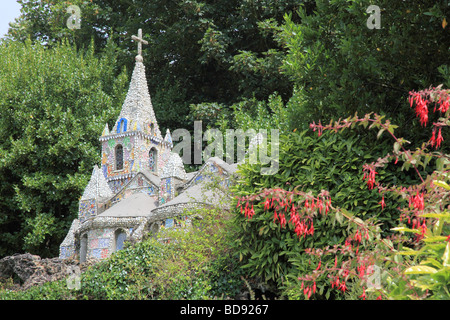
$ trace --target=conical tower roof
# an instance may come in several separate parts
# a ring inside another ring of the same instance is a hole
[[[85,189],[83,194],[81,200],[96,199],[101,199],[108,198],[114,196],[101,170],[95,165],[89,182]]]
[[[136,57],[136,61],[127,95],[123,104],[120,114],[114,127],[112,133],[117,132],[117,125],[122,118],[126,119],[128,130],[142,130],[142,129],[152,125],[152,130],[156,136],[162,140],[161,133],[155,116],[147,83],[144,65],[139,46],[139,51]],[[133,39],[140,42],[137,44],[146,43],[146,41],[142,40],[142,31],[139,29],[139,37],[133,36]]]

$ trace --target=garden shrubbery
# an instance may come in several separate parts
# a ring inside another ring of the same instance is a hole
[[[260,175],[258,166],[245,165],[241,167],[241,179],[233,190],[238,198],[259,193],[263,190],[280,188],[288,191],[301,190],[315,196],[323,190],[328,191],[334,207],[345,209],[361,219],[376,218],[384,223],[383,229],[387,231],[394,226],[393,222],[399,215],[395,204],[391,203],[382,211],[380,203],[382,196],[375,190],[369,190],[362,178],[362,167],[364,163],[375,161],[388,147],[386,143],[363,146],[359,143],[361,137],[356,133],[346,132],[339,134],[326,132],[319,137],[311,131],[303,131],[281,136],[279,170],[275,175],[269,176]],[[242,215],[237,215],[236,220],[241,231],[237,246],[241,258],[246,262],[245,267],[250,274],[261,276],[268,281],[273,281],[280,287],[290,273],[297,275],[301,263],[307,270],[309,258],[304,253],[305,248],[318,247],[342,243],[349,234],[348,230],[332,220],[319,217],[314,221],[314,234],[309,237],[299,238],[288,229],[281,229],[273,219],[274,211],[264,211],[262,199],[258,205],[254,204],[255,215],[249,220]],[[410,179],[398,166],[379,170],[380,179],[389,183]]]
[[[81,275],[81,290],[69,290],[65,280],[45,283],[41,286],[33,287],[26,291],[16,291],[8,290],[8,283],[3,284],[0,291],[0,299],[19,299],[34,300],[49,299],[54,300],[77,299],[87,299],[91,300],[104,299],[136,300],[145,299],[206,299],[234,297],[240,292],[244,285],[241,277],[243,273],[239,267],[237,260],[230,248],[231,238],[233,234],[229,212],[210,209],[195,212],[203,218],[192,221],[192,225],[186,229],[162,229],[158,237],[171,240],[165,243],[153,237],[117,252],[108,259],[94,265]]]

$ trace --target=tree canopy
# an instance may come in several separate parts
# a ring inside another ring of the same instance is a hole
[[[115,52],[109,46],[100,59],[95,56],[92,44],[88,51],[79,52],[65,41],[46,50],[41,44],[33,44],[28,40],[0,45],[0,138],[0,218],[0,256],[26,251],[53,256],[58,252],[58,247],[77,211],[79,198],[87,183],[94,164],[98,163],[100,150],[98,140],[106,122],[115,121],[128,86],[127,75],[123,72],[117,76],[114,68]]]
[[[193,119],[189,115],[189,105],[193,103],[217,102],[230,105],[246,98],[267,99],[275,90],[286,100],[291,96],[292,86],[287,77],[280,72],[284,53],[280,46],[273,38],[273,26],[282,22],[285,13],[297,10],[301,1],[238,1],[234,0],[206,1],[168,1],[164,0],[123,2],[118,0],[69,1],[81,9],[81,29],[67,29],[66,22],[70,15],[67,11],[68,1],[56,0],[52,1],[22,0],[22,14],[9,33],[10,38],[23,41],[27,37],[50,46],[64,38],[84,49],[93,38],[96,50],[102,50],[110,37],[117,45],[118,67],[126,66],[131,73],[135,48],[130,36],[143,28],[144,38],[150,42],[143,50],[149,84],[156,115],[162,128],[186,128]]]
[[[141,27],[148,44],[143,51],[149,88],[157,119],[162,129],[193,128],[192,122],[197,119],[222,128],[261,126],[279,127],[283,133],[307,128],[310,122],[349,117],[355,113],[378,112],[403,126],[398,135],[418,144],[429,138],[430,132],[421,129],[407,100],[409,91],[441,85],[450,86],[450,75],[448,61],[450,42],[448,19],[449,1],[377,1],[381,18],[380,30],[367,28],[369,0],[348,1],[338,0],[239,1],[235,0],[158,0],[154,1],[84,0],[20,0],[22,14],[11,26],[7,37],[0,42],[0,138],[0,191],[2,195],[0,202],[0,255],[25,250],[53,255],[76,210],[78,198],[86,184],[92,166],[98,159],[98,138],[105,123],[113,120],[120,110],[136,52],[131,36]],[[71,4],[81,7],[81,29],[70,30],[66,24],[71,14],[66,11]],[[444,130],[444,151],[450,142]],[[365,143],[372,143],[370,135]]]

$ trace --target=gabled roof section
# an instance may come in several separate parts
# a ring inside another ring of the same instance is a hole
[[[144,217],[150,215],[152,209],[156,208],[158,202],[153,198],[144,193],[137,193],[131,195],[127,198],[119,202],[97,216],[98,217]]]
[[[116,132],[119,121],[123,118],[127,120],[128,128],[137,130],[153,124],[152,130],[154,130],[154,135],[160,139],[163,139],[158,125],[156,119],[153,108],[148,88],[145,72],[145,67],[141,56],[137,56],[135,67],[133,71],[128,92],[122,107],[120,114],[114,127],[112,133]]]
[[[186,180],[186,173],[184,168],[183,161],[180,156],[176,153],[175,152],[171,152],[168,160],[164,167],[161,177],[162,178],[174,177],[178,178],[182,180]]]
[[[218,169],[220,175],[231,176],[237,171],[238,164],[234,163],[235,164],[229,164],[221,159],[217,157],[210,157],[200,169],[193,174],[189,175],[186,183],[184,188],[186,189],[190,187],[190,186],[199,182],[205,174],[209,174],[214,173],[215,170]]]
[[[91,178],[82,195],[81,200],[96,199],[96,200],[101,199],[109,198],[113,196],[113,193],[108,184],[102,172],[97,165],[95,165],[92,172]]]

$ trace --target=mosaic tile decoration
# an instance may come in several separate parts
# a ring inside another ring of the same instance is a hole
[[[187,210],[205,207],[211,204],[191,200],[185,201],[186,195],[181,194],[190,187],[200,183],[206,179],[208,172],[227,178],[236,169],[219,159],[208,160],[197,173],[186,174],[181,156],[172,152],[173,143],[169,128],[163,139],[154,113],[148,88],[142,56],[138,54],[130,82],[128,92],[119,115],[111,131],[106,123],[99,140],[101,145],[100,167],[94,166],[91,177],[79,202],[78,219],[75,219],[66,237],[60,246],[60,257],[64,259],[82,252],[89,258],[104,259],[117,249],[121,249],[127,240],[140,241],[146,232],[157,232],[160,226],[183,225],[186,221],[179,217]],[[147,216],[132,217],[126,211],[124,215],[106,217],[99,214],[130,196],[138,193],[144,193],[154,199],[159,206],[148,212]]]

